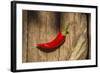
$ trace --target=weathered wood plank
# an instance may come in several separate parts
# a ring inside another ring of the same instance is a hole
[[[23,38],[22,43],[22,62],[26,62],[27,58],[27,23],[28,25],[27,18],[27,11],[23,10],[23,21],[22,25],[23,23],[22,28],[23,26],[22,30],[23,28],[22,33],[23,31],[22,36],[23,34],[22,38],[23,36],[22,40]]]
[[[38,23],[37,20],[38,20],[37,16],[37,12],[36,11],[32,12],[34,11],[29,11],[28,14],[28,30],[27,28],[28,32],[28,37],[27,35],[28,41],[28,48],[27,53],[28,51],[27,61],[30,62],[38,62],[39,61],[38,58],[38,49],[35,47],[33,47],[37,44],[35,43],[38,43],[39,39],[39,30],[38,26],[40,26],[36,23]]]
[[[73,51],[70,57],[70,60],[77,60],[82,59],[86,59],[88,48],[87,44],[88,46],[87,40],[88,42],[87,38],[88,40],[87,35],[87,19],[86,14],[81,14],[80,17],[80,23],[79,20],[78,15],[80,14],[76,13],[75,14],[75,19],[77,26],[75,26],[76,36],[76,38],[74,38],[76,42],[74,43],[76,43],[74,47],[73,45]],[[83,54],[83,52],[84,52],[84,53]]]
[[[47,29],[47,22],[46,24],[47,18],[47,12],[40,11],[36,14],[38,14],[38,18],[39,30],[39,44],[42,43],[48,42],[47,41],[47,39],[46,41],[47,37],[47,33],[46,35]],[[47,61],[47,53],[38,49],[39,57],[39,61]]]
[[[88,52],[87,59],[91,59],[91,15],[89,14],[87,14],[87,24],[88,30],[87,28],[88,32],[87,35],[88,33],[88,45],[89,43],[88,48]]]
[[[59,19],[55,16],[58,16],[56,14],[58,13],[51,12],[47,12],[47,21],[46,19],[47,25],[47,41],[51,41],[52,40],[56,38],[54,37],[56,37],[59,30],[56,29],[59,29],[59,22],[58,24],[56,23],[60,21],[56,20]],[[59,55],[59,49],[57,47],[57,49],[52,51],[47,54],[47,61],[58,61]]]
[[[71,23],[74,21],[74,13],[62,13],[61,16],[61,22],[60,27],[61,31],[66,31],[64,29],[68,24],[69,26],[68,30],[69,32],[66,36],[65,42],[64,43],[60,48],[60,53],[59,60],[68,60],[72,51],[71,49],[73,40],[75,38],[72,38],[72,35],[74,35],[73,31],[74,33],[74,29],[73,25],[75,25]]]

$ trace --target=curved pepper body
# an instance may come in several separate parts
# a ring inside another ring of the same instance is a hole
[[[42,49],[51,49],[59,47],[65,40],[66,34],[70,32],[68,32],[69,25],[70,24],[66,25],[64,31],[63,32],[59,32],[55,39],[49,42],[40,44],[37,44],[36,47],[38,47]]]
[[[47,43],[37,44],[37,47],[46,49],[50,49],[55,48],[62,44],[65,39],[65,35],[64,35],[60,32],[59,32],[55,39]]]

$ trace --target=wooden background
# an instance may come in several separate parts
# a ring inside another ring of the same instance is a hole
[[[23,40],[22,57],[22,61],[25,62],[37,62],[54,61],[72,60],[77,60],[88,59],[90,58],[89,39],[90,39],[89,26],[90,16],[89,14],[81,13],[67,13],[61,12],[63,13],[57,12],[39,11],[31,11],[23,10]],[[68,24],[70,24],[69,29],[68,28],[69,33],[66,37],[64,44],[63,44],[58,48],[54,51],[50,52],[46,52],[42,51],[37,48],[33,47],[38,43],[42,43],[47,42],[53,39],[57,36],[57,33],[64,30],[64,26]]]

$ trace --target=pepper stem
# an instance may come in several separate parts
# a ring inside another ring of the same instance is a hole
[[[63,35],[65,36],[67,36],[65,35],[69,33],[68,30],[70,24],[68,24],[63,27],[65,27],[63,31],[62,32]]]

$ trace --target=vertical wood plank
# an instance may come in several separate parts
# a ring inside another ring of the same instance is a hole
[[[84,12],[84,14],[81,13],[81,24],[80,28],[82,29],[78,29],[82,31],[79,33],[81,33],[80,37],[84,36],[85,41],[84,45],[83,43],[80,51],[79,54],[78,52],[79,57],[76,57],[81,60],[84,59],[88,58],[87,57],[88,49],[88,39],[87,35],[88,37],[87,31],[88,33],[87,28],[87,16]],[[84,31],[85,31],[85,32],[84,33]],[[84,35],[83,36],[83,34],[84,34]]]
[[[28,37],[27,35],[28,39],[28,48],[27,53],[28,51],[27,61],[30,62],[38,62],[39,61],[38,58],[38,49],[35,47],[33,47],[37,44],[35,43],[38,43],[39,39],[39,29],[37,19],[38,19],[37,16],[37,12],[36,11],[32,12],[34,11],[29,11],[28,14],[28,30],[27,28],[28,32]]]
[[[39,43],[43,43],[47,42],[47,33],[46,35],[47,29],[47,21],[46,23],[47,19],[47,12],[43,11],[39,11],[38,13],[38,17],[39,31]],[[43,61],[41,62],[47,61],[47,53],[38,49],[39,57],[39,61]]]
[[[47,22],[46,20],[47,24],[47,41],[51,41],[52,40],[56,38],[54,37],[56,37],[59,30],[57,31],[57,27],[59,29],[59,22],[58,24],[56,23],[60,21],[57,21],[56,14],[57,13],[51,12],[47,12]],[[57,49],[53,51],[48,53],[47,57],[47,61],[58,61],[59,55],[59,49],[57,47]]]
[[[87,19],[86,14],[82,14],[80,15],[81,14],[75,13],[75,21],[77,25],[76,27],[75,25],[76,37],[75,42],[76,40],[75,44],[76,43],[74,47],[73,45],[73,51],[70,57],[70,60],[77,60],[82,59],[80,60],[85,59],[86,59],[88,48],[87,44],[88,46],[87,40],[88,42],[87,38],[88,40],[87,35]],[[79,15],[81,16],[79,17],[78,18]],[[79,21],[80,18],[80,23]]]
[[[23,38],[22,43],[22,62],[26,62],[27,58],[27,23],[28,25],[27,18],[27,11],[23,10],[23,15],[22,20],[23,18],[23,22],[22,25],[23,23],[22,28],[23,26],[22,30],[23,28],[22,33],[23,31],[22,36],[23,34],[22,38],[23,36],[22,40]]]
[[[72,45],[73,38],[71,37],[74,33],[73,34],[74,30],[74,29],[73,25],[75,25],[71,23],[74,21],[74,13],[62,13],[61,15],[61,19],[60,30],[63,31],[67,31],[63,29],[68,25],[69,25],[68,32],[69,32],[66,36],[64,44],[60,47],[60,55],[59,60],[68,60],[72,51],[71,49]]]
[[[87,59],[91,59],[91,14],[87,14],[87,25],[88,29],[87,29],[89,33],[87,33],[88,35],[88,44],[89,42],[88,49],[89,47],[88,52]]]

